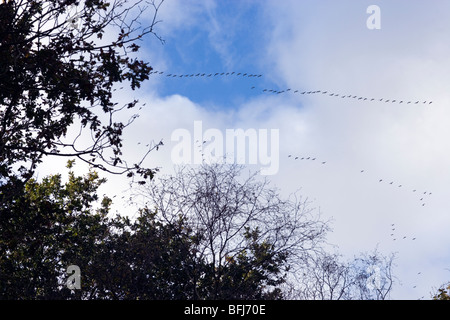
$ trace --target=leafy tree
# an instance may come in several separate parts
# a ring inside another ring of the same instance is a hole
[[[27,182],[24,194],[15,198],[11,207],[0,215],[0,299],[61,299],[69,296],[70,292],[66,288],[63,282],[67,266],[72,265],[84,266],[89,264],[98,245],[104,238],[108,231],[106,221],[111,200],[107,197],[103,198],[99,208],[94,211],[93,204],[99,199],[95,192],[99,186],[104,180],[99,178],[96,172],[90,172],[86,177],[77,177],[70,171],[68,182],[62,183],[61,175],[53,175],[46,178],[40,183],[32,179]]]
[[[0,232],[0,299],[223,299],[272,299],[281,297],[281,292],[274,287],[283,282],[282,266],[285,262],[285,256],[277,252],[274,246],[267,241],[261,241],[259,229],[246,228],[244,234],[247,245],[235,255],[227,257],[228,264],[221,266],[219,279],[216,267],[197,252],[202,238],[199,232],[192,229],[184,218],[173,219],[170,223],[159,218],[159,212],[143,208],[134,222],[123,216],[109,217],[111,201],[108,197],[99,198],[97,192],[100,185],[105,182],[94,170],[83,177],[78,177],[70,170],[67,182],[63,182],[60,175],[54,175],[44,178],[41,183],[31,178],[26,184],[24,194],[16,197],[7,215],[1,215]],[[66,268],[71,265],[79,266],[81,273],[81,290],[71,290],[66,285]],[[69,169],[74,164],[69,162]]]
[[[434,295],[433,296],[433,300],[450,300],[450,294],[449,296],[450,288],[450,283],[446,283],[448,284],[443,285],[438,289],[438,293]]]
[[[134,91],[147,79],[152,69],[147,62],[131,57],[139,48],[138,41],[148,34],[155,34],[156,15],[162,2],[116,0],[112,1],[94,0],[60,0],[56,1],[8,0],[0,3],[0,97],[0,202],[3,206],[14,194],[22,191],[24,183],[32,177],[37,165],[46,156],[57,156],[76,157],[102,170],[118,174],[126,173],[130,176],[138,174],[145,179],[153,175],[154,170],[141,167],[141,162],[129,166],[122,158],[122,131],[133,121],[134,116],[126,122],[116,120],[117,113],[122,110],[135,107],[139,101],[133,100],[119,106],[114,100],[114,85],[126,81]],[[153,6],[155,14],[146,27],[139,23],[147,2]],[[79,125],[79,135],[70,137],[66,136],[71,125]],[[92,137],[90,143],[79,144],[79,136]],[[72,11],[75,7],[79,8],[75,15]]]

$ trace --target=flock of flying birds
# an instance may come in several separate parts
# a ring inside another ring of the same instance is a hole
[[[223,72],[207,73],[203,73],[181,74],[177,74],[167,73],[163,71],[158,71],[154,70],[149,73],[151,74],[164,75],[167,77],[178,78],[182,78],[203,77],[207,77],[228,76],[235,76],[250,77],[248,78],[255,77],[259,78],[263,76],[260,74],[256,74],[237,72]]]
[[[402,234],[396,233],[396,226],[393,222],[390,226],[391,227],[390,232],[390,239],[393,241],[415,241],[417,237],[409,236]],[[328,162],[320,160],[316,157],[308,156],[295,156],[291,154],[287,157],[295,161],[316,161],[319,165],[324,165]],[[424,201],[426,197],[432,195],[432,192],[426,191],[420,191],[417,189],[412,189],[411,187],[410,191],[419,195],[422,208],[426,205]],[[383,179],[379,179],[378,182],[380,183],[384,183],[390,186],[394,186],[394,187],[406,189],[403,184],[399,184],[389,180]],[[361,175],[362,174],[366,173],[366,170],[360,170]],[[416,276],[420,276],[423,272],[419,271]],[[412,288],[415,289],[418,285],[413,285]],[[424,299],[423,295],[420,299]]]
[[[347,98],[356,99],[361,101],[378,102],[392,103],[405,104],[429,104],[427,105],[434,103],[431,101],[410,101],[393,99],[377,98],[371,98],[363,97],[355,95],[350,95],[335,93],[331,93],[327,91],[315,90],[317,91],[304,91],[300,92],[300,90],[293,90],[289,88],[289,89],[278,91],[280,90],[266,89],[262,89],[263,92],[279,94],[291,92],[294,93],[298,93],[303,95],[308,94],[321,94],[330,96],[334,97]],[[255,89],[257,87],[251,87],[251,89]]]
[[[262,89],[262,92],[276,94],[291,93],[305,95],[318,94],[345,99],[355,99],[359,101],[394,103],[409,105],[407,104],[421,104],[430,105],[434,101],[406,100],[362,97],[357,95],[343,94],[320,90],[312,91],[306,91],[294,90],[289,88],[284,90]],[[231,76],[255,78],[259,78],[263,75],[258,74],[235,72],[198,73],[186,74],[179,74],[167,73],[163,71],[154,71],[149,74],[165,75],[166,77],[177,78],[189,78]],[[425,191],[420,191],[416,188],[408,188],[400,183],[380,178],[377,182],[393,187],[405,189],[417,194],[422,208],[426,205],[425,201],[426,197],[431,196],[433,192]],[[300,161],[315,161],[324,166],[327,162],[312,156],[297,156],[290,154],[287,158]],[[391,231],[390,236],[392,241],[401,241],[409,239],[415,241],[416,237],[408,237],[405,235],[395,235],[396,228],[395,224],[391,224]],[[364,174],[366,170],[360,170],[360,174]],[[252,86],[251,89],[256,89],[256,86]],[[416,274],[421,276],[421,271]],[[416,288],[415,284],[412,288]]]
[[[432,192],[428,191],[422,191],[416,188],[408,188],[403,185],[403,184],[395,182],[395,181],[383,179],[382,178],[378,180],[379,183],[383,183],[388,185],[391,186],[404,189],[409,190],[413,193],[417,194],[421,205],[423,207],[427,204],[423,201],[425,201],[427,197],[432,195]],[[316,161],[322,165],[326,165],[327,161],[318,160],[316,157],[308,156],[299,157],[301,156],[294,156],[290,154],[288,157],[294,160],[307,161]],[[363,169],[364,170],[360,170],[360,173],[363,174],[367,171]]]
[[[333,97],[337,97],[351,99],[355,99],[360,101],[379,102],[389,103],[408,104],[432,104],[434,101],[426,101],[415,100],[417,101],[409,100],[390,99],[380,98],[371,98],[348,94],[342,94],[319,90],[311,91],[302,91],[289,88],[284,90],[266,89],[262,89],[262,92],[267,93],[279,94],[291,92],[292,93],[304,95],[317,94],[327,95]],[[232,71],[232,72],[195,73],[187,74],[181,74],[169,73],[162,71],[153,70],[149,74],[161,75],[165,75],[166,77],[177,78],[190,78],[209,77],[232,76],[254,78],[260,78],[263,76],[260,74],[256,74]],[[256,87],[252,85],[251,89],[256,89]]]

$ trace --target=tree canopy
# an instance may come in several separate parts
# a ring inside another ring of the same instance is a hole
[[[160,4],[144,1],[61,0],[55,1],[13,0],[0,3],[0,113],[0,195],[4,200],[21,189],[24,183],[33,176],[37,165],[46,156],[58,156],[75,157],[90,164],[99,169],[114,173],[126,173],[130,176],[138,174],[145,179],[153,175],[154,170],[141,167],[141,162],[130,166],[122,158],[122,131],[133,121],[133,117],[126,122],[116,120],[117,113],[124,109],[135,107],[140,102],[133,100],[121,105],[114,101],[114,84],[125,82],[134,90],[140,87],[141,83],[147,79],[152,69],[149,63],[132,56],[139,48],[138,41],[148,34],[155,34],[156,17]],[[144,27],[140,18],[147,8],[152,4],[154,16]],[[79,126],[79,134],[75,136],[66,136],[69,128],[73,125]],[[82,135],[91,137],[90,143],[80,144],[78,139]],[[74,16],[72,11],[75,7],[79,8]]]
[[[99,198],[96,193],[99,186],[106,181],[93,170],[83,177],[77,177],[71,170],[67,182],[63,184],[61,175],[52,175],[39,182],[32,179],[27,182],[24,195],[16,197],[14,206],[10,208],[8,216],[2,215],[0,226],[0,299],[201,299],[269,299],[281,298],[281,291],[275,287],[283,282],[282,268],[286,255],[277,253],[273,245],[260,239],[258,230],[246,228],[244,232],[246,246],[234,256],[227,257],[227,264],[221,266],[220,277],[217,276],[217,267],[197,252],[201,241],[201,229],[193,230],[182,216],[168,223],[161,219],[157,210],[141,209],[135,221],[123,216],[112,217],[108,215],[111,201],[108,197]],[[72,290],[66,286],[67,268],[70,264],[80,267],[82,280],[80,290]]]

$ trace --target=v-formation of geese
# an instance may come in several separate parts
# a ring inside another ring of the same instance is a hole
[[[371,98],[354,95],[349,94],[349,95],[320,90],[310,91],[306,91],[294,90],[290,88],[284,90],[262,89],[262,92],[269,93],[280,94],[289,92],[302,95],[319,94],[335,97],[351,99],[356,99],[360,101],[379,102],[389,103],[408,104],[432,104],[432,101],[410,100],[391,99],[381,98]],[[198,78],[202,77],[209,78],[207,77],[234,76],[238,76],[251,78],[253,77],[258,78],[262,77],[262,74],[256,74],[231,71],[233,72],[223,72],[195,73],[183,74],[169,73],[162,71],[153,70],[149,74],[164,75],[167,77],[176,78]],[[252,85],[251,89],[256,89],[256,87]]]
[[[167,77],[178,78],[182,78],[203,77],[208,77],[229,76],[233,76],[250,77],[248,78],[254,77],[259,78],[263,76],[260,74],[256,74],[231,71],[233,72],[223,72],[203,73],[199,73],[181,74],[177,74],[167,73],[163,71],[151,71],[150,74],[164,75]]]
[[[432,192],[426,191],[419,191],[418,189],[414,188],[409,188],[409,190],[413,193],[417,194],[422,207],[425,207],[426,203],[424,202],[426,198],[427,197],[432,195]],[[290,154],[289,153],[288,158],[295,160],[302,161],[316,161],[321,164],[324,165],[328,162],[326,161],[320,160],[315,157],[309,156],[298,156]],[[408,188],[402,184],[391,180],[381,179],[377,181],[382,184],[383,183],[388,185],[391,186],[408,190]],[[363,169],[359,171],[362,174],[366,173],[366,170]]]
[[[392,241],[415,241],[417,237],[413,236],[401,235],[396,234],[396,226],[393,222],[390,227],[391,227],[391,231],[390,235]],[[306,156],[300,156],[289,154],[288,158],[298,161],[316,161],[323,165],[327,163],[327,161],[318,160],[318,157]],[[379,179],[378,182],[380,183],[387,182],[388,185],[396,186],[398,188],[404,188],[403,184],[393,183],[395,182],[383,179]],[[410,190],[415,193],[421,193],[420,201],[423,201],[426,196],[432,195],[432,192],[424,191],[425,192],[420,192],[416,189]],[[359,173],[363,174],[367,171],[363,169]],[[421,272],[418,272],[417,275],[421,275]],[[414,288],[418,287],[415,284],[413,287]],[[425,203],[422,203],[422,206],[425,206]]]
[[[391,225],[391,234],[390,234],[392,242],[393,241],[401,241],[405,240],[407,241],[408,239],[412,241],[416,241],[416,237],[409,237],[405,235],[401,236],[401,235],[399,236],[395,234],[396,228],[396,226],[393,222]],[[422,273],[420,270],[417,274],[417,276],[421,275]],[[415,288],[418,286],[414,285],[413,288]]]
[[[409,239],[406,235],[404,235],[399,237],[395,235],[396,227],[395,229],[395,224],[391,224],[391,231],[392,233],[390,235],[393,241],[400,240],[404,240]],[[410,237],[410,241],[411,239],[412,241],[416,240],[416,237]]]
[[[389,103],[408,104],[429,104],[427,105],[434,103],[431,101],[422,101],[418,100],[414,101],[414,100],[411,101],[395,99],[375,98],[371,98],[354,95],[348,95],[344,94],[334,93],[327,91],[318,90],[314,91],[306,91],[294,90],[289,88],[284,90],[263,89],[262,92],[269,93],[277,94],[288,93],[288,92],[296,94],[306,95],[315,94],[320,94],[335,97],[350,99],[355,99],[360,101],[379,102]]]

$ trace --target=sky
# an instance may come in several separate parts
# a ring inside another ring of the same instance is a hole
[[[450,160],[450,76],[450,1],[399,0],[395,1],[331,0],[312,1],[236,0],[219,1],[213,0],[166,0],[161,6],[155,31],[165,42],[149,35],[143,42],[140,56],[151,63],[155,71],[141,89],[134,91],[124,88],[116,99],[126,101],[134,97],[146,104],[139,112],[139,116],[125,134],[125,156],[138,158],[145,152],[144,145],[163,139],[164,146],[148,156],[146,164],[170,173],[177,161],[175,151],[191,144],[191,163],[195,162],[195,140],[214,136],[227,146],[227,133],[242,129],[257,135],[258,143],[250,139],[248,153],[243,163],[257,169],[271,168],[265,176],[286,195],[299,191],[325,219],[332,219],[328,241],[338,246],[338,251],[348,257],[377,249],[384,254],[396,253],[394,273],[397,277],[391,298],[396,299],[427,299],[442,284],[450,280],[449,226]],[[109,177],[104,193],[126,194],[127,184],[121,177]],[[46,162],[40,169],[39,176],[64,170],[61,164]],[[207,154],[217,144],[205,143],[200,153]],[[379,17],[367,9],[372,5],[379,7]],[[256,156],[256,164],[250,163],[251,152]],[[375,29],[369,27],[374,20],[378,23]]]

